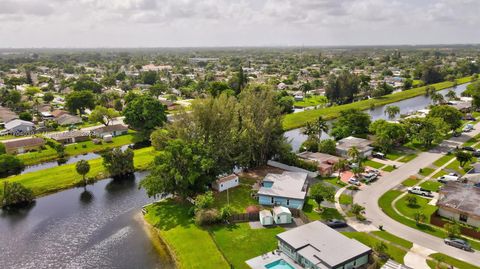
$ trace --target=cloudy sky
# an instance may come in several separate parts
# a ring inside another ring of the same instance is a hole
[[[273,46],[318,45],[323,46],[338,45],[406,44],[469,43],[480,43],[480,0],[0,0],[0,47],[180,47],[203,46]]]

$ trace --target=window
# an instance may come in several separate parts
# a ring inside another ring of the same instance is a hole
[[[274,197],[271,197],[271,202],[273,205],[274,201]]]
[[[223,187],[223,184],[221,184],[221,187]]]
[[[290,203],[289,199],[287,199],[286,204],[287,205],[289,205],[289,201]]]
[[[468,218],[468,216],[463,214],[460,214],[459,219],[459,220],[463,222],[467,222]]]

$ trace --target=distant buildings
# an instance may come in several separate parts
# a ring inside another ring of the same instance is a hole
[[[1,142],[4,144],[6,152],[10,154],[19,154],[27,152],[33,150],[37,150],[43,146],[44,146],[46,142],[43,138],[35,137],[30,137],[26,138],[18,139],[6,141]]]

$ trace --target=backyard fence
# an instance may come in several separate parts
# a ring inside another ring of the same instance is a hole
[[[439,211],[437,211],[433,213],[430,218],[430,223],[433,225],[443,228],[446,223],[451,223],[451,221],[446,220],[439,216],[437,212]],[[461,225],[461,234],[468,236],[473,238],[480,239],[480,231],[476,231],[475,229],[466,227]]]
[[[267,165],[278,168],[288,171],[293,172],[302,172],[307,173],[308,177],[314,178],[318,176],[318,172],[312,172],[298,167],[292,166],[287,165],[282,163],[270,160],[267,163]]]
[[[257,212],[255,213],[244,213],[234,214],[229,218],[229,222],[234,223],[244,222],[255,221],[259,221],[259,213]]]

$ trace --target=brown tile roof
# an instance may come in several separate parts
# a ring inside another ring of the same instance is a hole
[[[45,144],[45,140],[43,138],[35,137],[28,137],[30,138],[25,138],[21,139],[11,140],[3,142],[1,143],[4,143],[7,150],[12,149],[14,149],[22,147],[30,147],[41,146]]]

